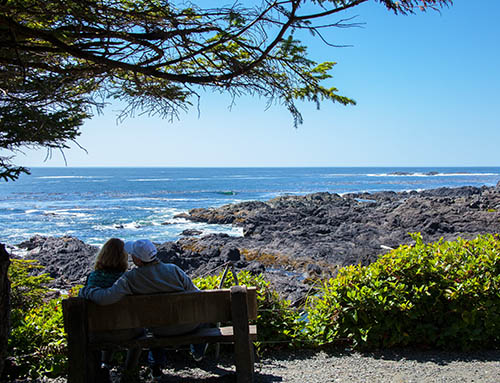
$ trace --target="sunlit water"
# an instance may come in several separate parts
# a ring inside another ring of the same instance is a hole
[[[36,234],[51,236],[73,235],[90,244],[102,244],[107,238],[114,237],[125,239],[149,238],[159,242],[178,239],[184,229],[197,229],[204,233],[223,232],[233,235],[241,235],[241,230],[227,225],[212,225],[189,222],[174,216],[196,207],[214,207],[230,203],[253,200],[263,201],[280,195],[293,194],[299,195],[322,191],[337,193],[390,190],[396,191],[465,186],[495,186],[500,179],[500,168],[489,168],[34,168],[29,176],[24,175],[16,182],[0,183],[0,220],[1,242],[13,245],[25,240]]]

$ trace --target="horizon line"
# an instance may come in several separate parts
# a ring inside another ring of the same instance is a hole
[[[345,166],[329,166],[325,165],[317,166],[294,166],[290,165],[284,166],[235,166],[190,166],[174,165],[170,166],[158,165],[139,165],[135,166],[123,165],[115,165],[111,166],[107,165],[77,166],[35,166],[23,165],[29,169],[69,169],[92,168],[150,168],[195,169],[239,169],[252,168],[256,169],[277,168],[358,168],[437,168],[500,168],[500,165],[419,165],[413,165],[409,166],[401,165],[369,165],[365,166],[361,165]]]

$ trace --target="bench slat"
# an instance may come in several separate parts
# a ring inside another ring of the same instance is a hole
[[[192,333],[177,336],[161,337],[147,336],[138,338],[133,340],[108,342],[91,342],[88,347],[93,350],[124,348],[138,347],[141,348],[148,348],[172,346],[186,345],[194,343],[201,343],[234,342],[234,334],[232,326],[225,326],[227,327],[213,328],[203,328]],[[257,338],[257,325],[249,325],[249,331],[250,339],[254,342]]]
[[[143,327],[158,327],[181,324],[198,323],[212,323],[230,321],[232,317],[230,300],[231,301],[230,289],[221,289],[219,290],[206,290],[195,292],[188,292],[163,294],[127,296],[115,304],[103,306],[88,302],[89,330],[93,332]],[[247,303],[249,319],[257,319],[256,291],[255,287],[248,287],[247,292]]]

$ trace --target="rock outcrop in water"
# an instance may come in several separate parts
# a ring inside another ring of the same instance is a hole
[[[256,273],[262,272],[282,294],[293,301],[300,300],[308,289],[307,279],[324,278],[334,275],[339,266],[358,263],[367,264],[374,261],[378,255],[402,244],[411,243],[410,232],[421,232],[425,241],[434,241],[439,239],[472,238],[479,234],[500,232],[500,183],[495,187],[463,187],[454,189],[444,188],[419,192],[397,192],[358,193],[341,196],[327,193],[317,193],[304,196],[287,196],[275,198],[266,202],[247,202],[208,209],[194,209],[180,216],[193,221],[239,225],[243,228],[244,237],[232,237],[225,234],[211,234],[200,238],[192,237],[182,238],[177,241],[158,244],[159,256],[162,261],[176,263],[193,276],[222,271],[222,266],[230,260],[240,269],[247,269]],[[29,249],[29,256],[40,260],[59,285],[69,282],[83,283],[92,266],[96,248],[70,237],[50,238],[35,237],[20,246]]]
[[[96,246],[89,245],[76,238],[67,236],[63,237],[45,237],[37,235],[26,241],[18,245],[18,247],[27,251],[25,259],[37,259],[44,268],[42,272],[47,273],[54,279],[53,286],[57,288],[66,289],[77,284],[84,284],[89,273],[93,268],[94,262],[98,249]]]
[[[397,246],[411,242],[408,232],[421,232],[426,241],[434,241],[442,237],[448,241],[459,236],[469,238],[488,232],[500,232],[500,191],[496,188],[461,187],[456,189],[444,188],[420,192],[389,192],[348,194],[343,196],[326,193],[317,193],[304,196],[289,196],[279,197],[266,202],[248,202],[209,209],[195,209],[181,216],[187,219],[211,223],[230,223],[243,227],[244,237],[221,240],[248,252],[271,253],[295,260],[305,260],[341,266],[358,263],[367,264],[375,260],[377,255]],[[214,246],[213,238],[206,237],[196,240],[198,246]]]

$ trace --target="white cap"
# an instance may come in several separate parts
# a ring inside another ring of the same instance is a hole
[[[135,241],[130,241],[126,242],[124,247],[126,252],[134,256],[144,262],[150,262],[156,258],[157,250],[154,244],[150,240],[146,239],[142,239]]]

